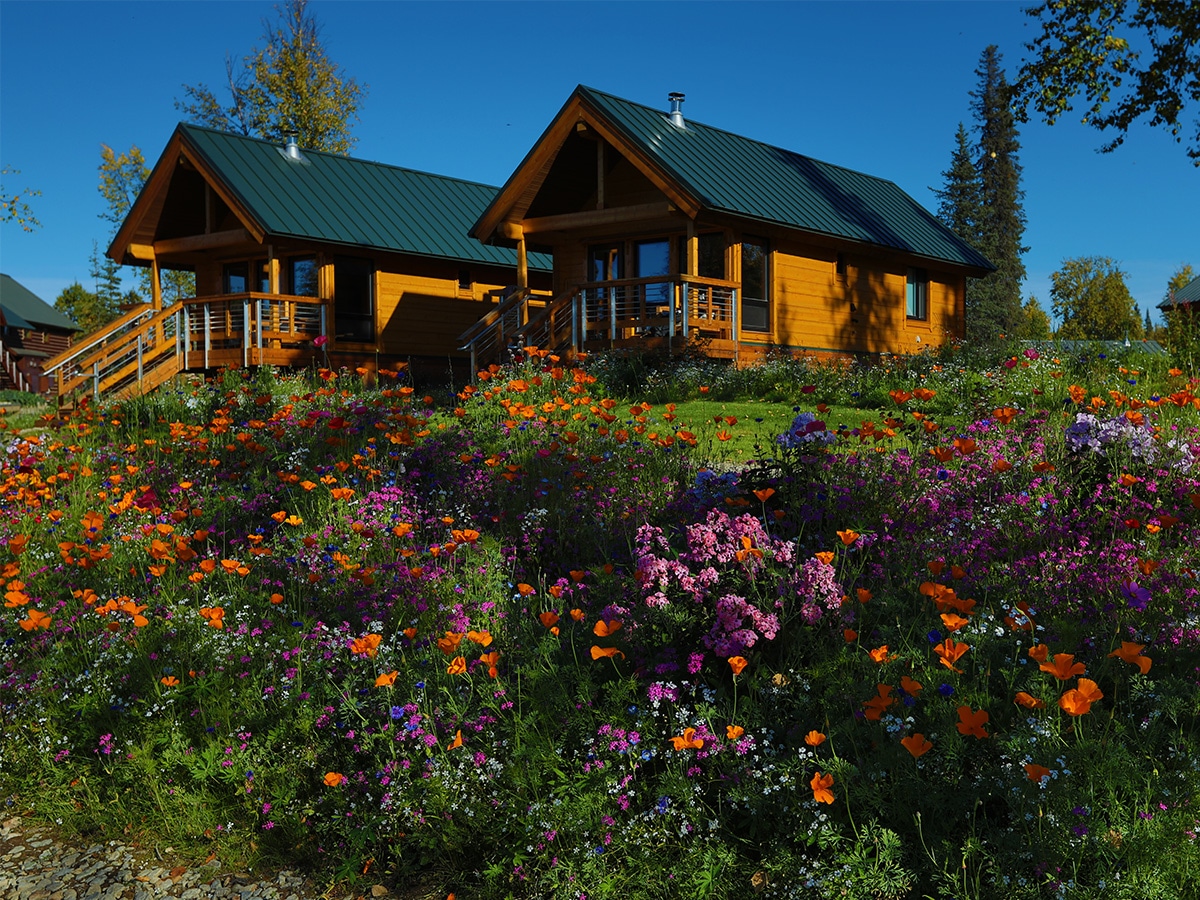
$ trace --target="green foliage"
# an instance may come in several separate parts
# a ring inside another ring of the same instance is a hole
[[[979,178],[981,204],[977,227],[978,248],[997,268],[995,272],[969,283],[966,298],[968,340],[983,343],[996,340],[999,335],[1013,335],[1022,320],[1020,286],[1026,272],[1021,256],[1028,248],[1022,244],[1026,221],[1022,203],[1025,194],[1019,183],[1022,169],[1017,156],[1020,146],[1016,124],[1010,105],[1010,90],[1001,63],[1001,55],[994,44],[984,49],[976,74],[979,79],[978,89],[970,93],[978,138],[976,165]]]
[[[950,168],[943,173],[945,188],[933,191],[939,199],[938,216],[943,223],[972,246],[978,249],[980,236],[979,231],[982,215],[982,187],[965,127],[960,121],[955,137],[955,147],[952,155]]]
[[[11,193],[0,183],[0,223],[12,221],[19,225],[24,231],[32,231],[42,225],[35,216],[26,198],[33,198],[41,195],[40,191],[27,188]],[[0,171],[0,177],[20,174],[19,170],[4,166]]]
[[[115,318],[119,314],[118,310],[98,293],[86,290],[79,282],[75,282],[60,293],[54,304],[55,308],[73,320],[84,333],[90,333]]]
[[[1143,324],[1136,304],[1125,283],[1125,275],[1113,259],[1106,257],[1079,257],[1064,260],[1060,268],[1051,274],[1051,296],[1054,315],[1062,322],[1056,336],[1065,340],[1107,340],[1140,339],[1143,335]]]
[[[1017,79],[1015,97],[1024,121],[1031,107],[1050,124],[1073,109],[1076,98],[1084,98],[1083,122],[1101,131],[1114,131],[1115,137],[1100,148],[1107,153],[1120,146],[1133,122],[1148,115],[1150,127],[1166,127],[1178,142],[1182,142],[1183,118],[1189,107],[1194,114],[1200,101],[1200,20],[1193,0],[1046,0],[1026,11],[1041,27],[1041,33],[1026,46],[1033,56],[1023,64]],[[1187,155],[1200,166],[1200,117],[1187,141]],[[1148,43],[1151,51],[1146,57],[1135,46]]]
[[[119,228],[137,197],[150,173],[140,149],[134,145],[127,152],[117,153],[110,147],[102,144],[101,156],[99,190],[108,207],[99,217],[110,222],[114,229]]]
[[[320,37],[320,26],[308,10],[306,0],[288,0],[279,10],[281,25],[264,24],[263,47],[253,49],[239,70],[229,58],[226,65],[230,105],[226,107],[206,85],[183,86],[188,101],[176,101],[176,107],[197,124],[282,143],[286,134],[295,133],[301,146],[346,155],[355,143],[350,133],[367,90],[330,60]]]
[[[1047,340],[1051,338],[1052,325],[1050,317],[1042,307],[1037,298],[1031,296],[1022,307],[1022,320],[1016,331],[1016,338],[1023,340]]]

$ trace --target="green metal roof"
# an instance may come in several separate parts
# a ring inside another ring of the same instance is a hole
[[[1159,309],[1167,310],[1178,304],[1190,304],[1200,302],[1200,276],[1192,280],[1185,286],[1175,291],[1173,300],[1169,297],[1158,304]]]
[[[10,326],[39,331],[38,326],[48,326],[55,329],[78,331],[78,327],[65,315],[38,297],[18,282],[6,274],[0,274],[0,302],[6,323]]]
[[[462,261],[516,267],[516,253],[511,249],[484,245],[468,237],[469,228],[498,193],[495,187],[378,163],[301,148],[302,162],[287,158],[278,144],[182,123],[177,127],[188,143],[219,176],[268,234]],[[553,261],[548,255],[533,253],[528,255],[528,268],[551,271]]]
[[[827,163],[687,119],[683,128],[672,124],[667,113],[580,85],[575,92],[659,165],[707,208],[767,222],[905,251],[916,255],[988,270],[996,267],[892,182]]]

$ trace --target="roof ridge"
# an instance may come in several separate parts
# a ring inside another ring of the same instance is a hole
[[[836,169],[876,181],[899,186],[894,180],[875,175],[840,164],[831,162],[777,145],[743,135],[725,128],[712,125],[685,117],[685,127],[694,123],[709,131],[717,132],[773,150],[803,159],[832,169]],[[653,106],[624,98],[612,93],[579,84],[577,88],[587,92],[600,95],[653,112],[669,120],[669,115]]]
[[[371,165],[461,184],[499,190],[498,186],[475,180],[461,178],[440,173],[436,173],[372,159],[346,155],[301,146],[301,152],[307,154],[315,154],[356,164]],[[181,121],[177,127],[184,129],[203,131],[224,138],[229,138],[262,144],[278,149],[281,146],[268,139],[251,136]]]

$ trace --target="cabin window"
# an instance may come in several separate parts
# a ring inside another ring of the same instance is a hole
[[[319,297],[318,268],[315,257],[307,256],[290,258],[287,262],[286,272],[287,278],[287,292],[296,296]]]
[[[907,272],[906,291],[906,314],[909,319],[928,320],[928,275],[925,269],[910,267]]]
[[[270,280],[270,264],[268,260],[257,260],[253,265],[252,271],[256,273],[256,285],[253,290],[263,293],[271,293]]]
[[[227,263],[223,268],[223,294],[240,294],[248,291],[248,285],[247,262]]]
[[[698,247],[697,276],[722,280],[726,279],[725,238],[723,232],[699,234],[697,240]]]
[[[845,282],[847,275],[847,261],[844,253],[839,252],[836,257],[835,266],[835,271],[841,284]]]
[[[373,342],[375,338],[373,291],[374,263],[369,259],[337,255],[334,259],[334,315],[338,340],[354,342]]]
[[[665,308],[673,294],[672,285],[665,280],[670,273],[670,243],[668,239],[640,241],[635,244],[637,273],[636,277],[643,279],[654,278],[656,281],[642,285],[647,315],[655,315],[661,308],[665,314]]]
[[[458,272],[458,286],[461,291],[471,291],[473,288],[473,278],[469,269],[460,269]]]
[[[768,249],[765,240],[754,238],[744,238],[741,245],[741,330],[746,331],[767,333],[770,327],[769,304],[769,292]]]

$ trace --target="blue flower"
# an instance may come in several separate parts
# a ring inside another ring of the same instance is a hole
[[[939,631],[933,630],[927,634],[927,640],[932,644],[937,644],[941,642],[943,638]]]
[[[942,683],[938,689],[938,693],[942,696],[948,698],[954,694],[954,689],[950,684]]]

